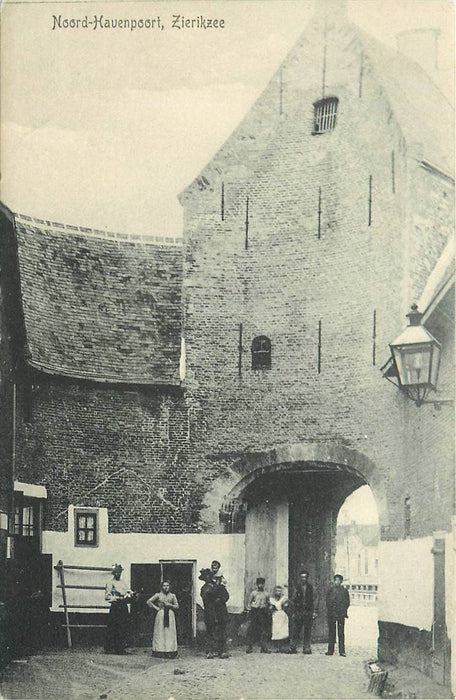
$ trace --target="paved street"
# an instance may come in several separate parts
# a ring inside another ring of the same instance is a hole
[[[13,664],[8,669],[2,690],[4,698],[98,698],[103,694],[110,700],[136,699],[215,700],[225,698],[359,698],[373,697],[367,693],[367,678],[363,665],[365,654],[362,649],[351,650],[347,658],[324,656],[325,645],[315,645],[312,656],[275,654],[263,655],[256,649],[254,654],[246,656],[244,648],[234,648],[229,659],[207,660],[203,654],[184,649],[176,660],[153,659],[149,650],[140,649],[125,657],[106,655],[99,649],[75,649],[49,653],[30,658],[27,663]]]
[[[105,655],[101,648],[77,648],[50,651],[11,664],[6,672],[1,692],[5,698],[82,698],[98,698],[105,694],[109,700],[134,699],[214,700],[228,698],[357,698],[372,697],[366,693],[368,680],[364,667],[365,660],[375,656],[377,625],[376,609],[352,606],[346,628],[347,657],[325,657],[326,645],[313,645],[313,655],[260,654],[257,648],[253,655],[245,655],[245,647],[235,647],[230,650],[230,658],[207,660],[201,651],[179,648],[179,658],[172,660],[155,659],[148,648],[131,649],[128,656]]]
[[[256,649],[253,655],[245,655],[245,647],[237,647],[230,650],[230,658],[207,660],[201,651],[185,648],[179,648],[179,657],[174,660],[154,659],[149,648],[131,649],[128,656],[105,655],[101,648],[80,647],[50,651],[11,663],[5,673],[1,688],[3,699],[68,699],[147,700],[183,700],[268,699],[299,700],[309,698],[374,698],[367,691],[368,679],[365,669],[365,661],[375,656],[376,634],[376,609],[371,607],[354,607],[350,609],[346,627],[347,658],[325,657],[326,645],[314,644],[312,656],[275,654],[263,655]],[[389,677],[390,685],[389,698],[440,698],[451,697],[450,693],[412,669],[391,669]]]

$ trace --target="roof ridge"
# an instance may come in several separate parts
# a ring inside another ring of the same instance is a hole
[[[52,221],[26,215],[15,211],[13,215],[16,221],[21,223],[38,225],[37,227],[54,233],[69,234],[76,236],[101,239],[107,241],[114,241],[130,243],[136,243],[144,245],[154,245],[166,247],[181,246],[183,241],[182,237],[160,236],[150,236],[146,234],[135,234],[105,231],[83,226],[79,226]]]

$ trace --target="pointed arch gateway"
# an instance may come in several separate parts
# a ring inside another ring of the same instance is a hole
[[[229,479],[230,485],[225,481],[225,494],[219,502],[219,519],[222,531],[226,533],[245,533],[245,574],[244,579],[245,595],[251,589],[257,576],[264,576],[270,588],[277,584],[288,585],[290,593],[301,569],[308,570],[315,587],[322,596],[334,571],[336,540],[337,515],[347,496],[366,483],[371,489],[377,505],[380,524],[384,529],[387,525],[386,499],[382,481],[373,462],[359,451],[333,444],[299,444],[279,447],[260,453],[246,454],[235,463]],[[320,613],[314,626],[314,639],[322,639],[327,636],[323,599],[320,604]],[[220,498],[222,483],[217,483],[212,490],[212,498],[218,493]]]

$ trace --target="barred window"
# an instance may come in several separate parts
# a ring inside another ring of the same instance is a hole
[[[81,546],[97,546],[98,542],[97,539],[97,513],[94,511],[75,512],[75,544]]]
[[[252,358],[252,369],[271,369],[271,340],[265,336],[259,336],[253,339],[251,348]]]
[[[320,134],[334,129],[336,124],[336,118],[338,102],[338,98],[334,97],[329,97],[318,101],[319,102],[314,103],[314,134]]]

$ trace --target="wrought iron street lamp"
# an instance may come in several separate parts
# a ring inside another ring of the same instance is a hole
[[[409,324],[390,345],[391,357],[383,368],[385,378],[391,381],[419,406],[425,403],[443,403],[438,400],[428,402],[425,400],[431,390],[436,390],[441,350],[441,345],[421,323],[422,315],[415,303],[408,314]]]

